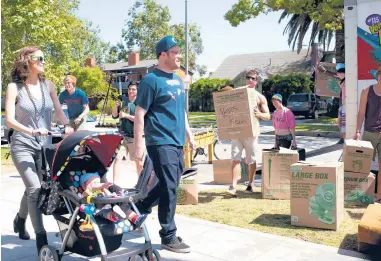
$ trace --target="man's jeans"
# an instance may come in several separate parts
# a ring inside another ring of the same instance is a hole
[[[176,209],[177,194],[177,190],[184,166],[184,158],[183,147],[170,145],[158,145],[156,146],[147,146],[147,152],[153,163],[154,170],[159,181],[157,185],[150,191],[145,199],[137,203],[137,206],[140,212],[147,214],[151,212],[153,206],[158,205],[158,217],[162,228],[159,232],[163,242],[167,242],[176,237],[176,233],[177,229],[175,224],[174,217]]]

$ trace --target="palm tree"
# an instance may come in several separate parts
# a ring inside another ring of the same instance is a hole
[[[288,16],[292,15],[284,30],[284,34],[288,34],[288,43],[290,47],[291,45],[294,52],[296,46],[297,54],[299,54],[303,46],[303,41],[310,26],[312,26],[312,28],[308,47],[308,51],[312,45],[315,41],[316,37],[319,44],[323,44],[323,49],[327,50],[335,33],[335,43],[336,63],[344,63],[345,59],[345,52],[344,29],[344,25],[342,22],[342,28],[335,31],[324,29],[325,30],[320,29],[320,25],[319,22],[314,22],[308,14],[289,14],[286,9],[282,14],[278,22],[279,23]]]
[[[289,14],[286,9],[282,14],[278,22],[281,23],[283,19],[292,15],[286,26],[284,30],[283,34],[288,34],[288,45],[291,46],[293,51],[296,49],[297,53],[299,54],[303,46],[303,41],[311,25],[312,27],[308,48],[310,48],[317,38],[318,43],[323,44],[323,49],[327,50],[332,40],[333,36],[333,30],[321,30],[319,27],[319,22],[314,22],[308,14]]]

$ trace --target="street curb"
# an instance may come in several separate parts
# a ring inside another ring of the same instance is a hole
[[[341,138],[340,132],[324,131],[296,131],[296,136],[302,136],[319,137],[336,138]],[[276,133],[273,131],[269,132],[267,132],[261,134],[273,135]]]

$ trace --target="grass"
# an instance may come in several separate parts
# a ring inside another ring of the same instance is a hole
[[[319,119],[308,120],[304,122],[307,123],[315,123],[332,124],[337,124],[337,120],[339,119],[336,118],[317,118]]]
[[[338,132],[339,130],[337,125],[331,125],[333,126],[325,125],[296,125],[296,131],[331,131]]]
[[[189,112],[189,117],[191,118],[193,116],[200,116],[211,115],[215,115],[215,112]]]
[[[13,161],[12,160],[10,156],[7,160],[6,158],[6,154],[9,152],[9,148],[3,147],[1,147],[1,165],[13,165]]]
[[[203,219],[228,225],[289,237],[320,244],[351,250],[357,250],[357,234],[358,224],[366,208],[346,208],[344,215],[345,217],[338,231],[337,231],[291,226],[290,223],[290,200],[271,200],[261,199],[260,189],[256,188],[255,193],[251,195],[245,194],[241,191],[245,188],[241,185],[237,194],[239,198],[231,198],[224,190],[213,190],[199,193],[199,205],[177,205],[176,212],[190,217]]]

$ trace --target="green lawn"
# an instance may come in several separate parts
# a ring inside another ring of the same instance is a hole
[[[319,119],[314,119],[305,121],[305,123],[315,123],[332,124],[337,124],[337,120],[339,119],[336,118],[317,118]]]
[[[176,212],[190,217],[203,219],[219,223],[263,232],[273,234],[294,238],[306,241],[350,250],[357,250],[357,234],[358,224],[364,212],[365,208],[345,208],[344,220],[338,231],[301,227],[291,226],[290,221],[290,200],[269,200],[261,198],[260,188],[255,188],[255,194],[247,194],[243,193],[244,187],[239,185],[239,190],[236,198],[231,197],[223,190],[214,190],[199,192],[199,205],[177,205]]]
[[[9,148],[3,147],[1,147],[1,165],[13,165],[13,162],[10,156],[8,157],[10,158],[6,159],[6,155],[9,151]]]
[[[211,115],[215,115],[215,112],[189,112],[189,117],[196,116],[200,116]]]
[[[325,125],[297,125],[296,127],[296,131],[327,131],[338,132],[339,130],[337,125],[331,125],[333,126]]]

